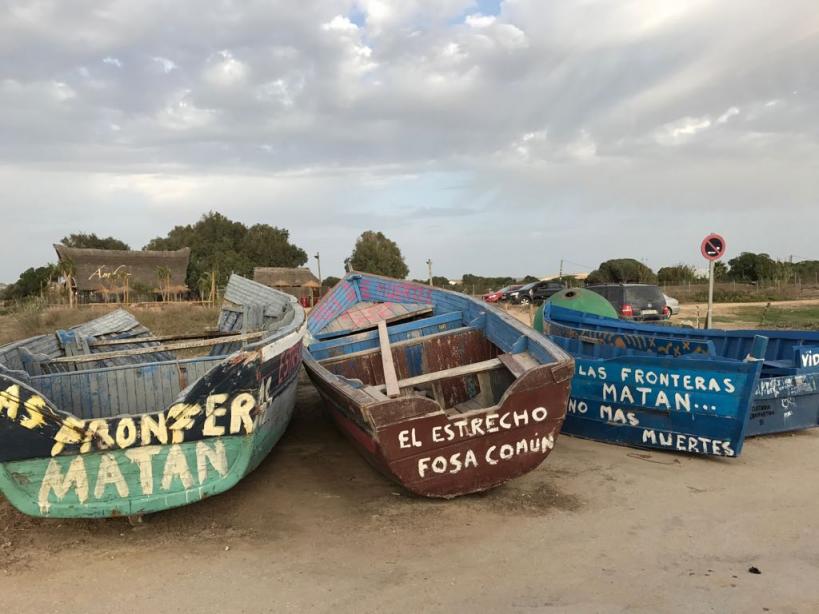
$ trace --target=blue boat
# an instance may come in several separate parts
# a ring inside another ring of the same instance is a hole
[[[625,347],[634,347],[660,354],[704,353],[709,351],[722,358],[741,360],[748,356],[756,337],[761,335],[768,339],[760,377],[755,389],[746,436],[753,436],[792,431],[819,426],[819,333],[807,331],[699,329],[640,323],[597,316],[548,304],[543,311],[544,328],[566,326],[584,330],[586,336],[595,335],[606,343],[613,343]]]
[[[562,432],[580,437],[624,445],[706,455],[733,457],[740,454],[744,442],[753,393],[760,374],[767,339],[759,336],[750,350],[748,360],[738,361],[717,356],[712,342],[691,342],[632,334],[617,334],[583,329],[552,321],[549,310],[561,309],[547,305],[543,321],[544,333],[575,357],[575,375],[572,381],[571,396]]]

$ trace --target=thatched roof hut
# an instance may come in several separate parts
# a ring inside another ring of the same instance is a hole
[[[165,295],[176,295],[188,292],[186,278],[190,255],[190,248],[185,248],[174,251],[133,251],[75,248],[57,244],[54,247],[61,263],[68,261],[72,264],[75,289],[79,292],[96,293],[102,295],[135,292],[146,292]]]
[[[306,267],[298,268],[272,267],[255,267],[253,280],[286,293],[302,300],[302,304],[311,305],[318,299],[320,292],[320,283],[317,277]]]
[[[297,268],[275,267],[255,267],[253,280],[273,288],[294,287],[306,287],[319,288],[320,284],[318,278],[306,267]]]

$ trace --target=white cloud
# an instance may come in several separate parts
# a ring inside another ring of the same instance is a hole
[[[222,50],[210,57],[205,73],[205,80],[216,86],[223,87],[231,87],[241,84],[246,81],[249,71],[248,66],[235,58],[230,50]]]
[[[154,62],[159,66],[163,73],[167,74],[174,70],[178,68],[177,64],[171,60],[165,57],[159,56],[155,56],[150,59]]]
[[[479,14],[470,14],[465,19],[465,24],[473,28],[484,28],[488,27],[492,25],[496,22],[496,17]]]
[[[110,56],[106,56],[102,61],[103,63],[114,66],[122,69],[123,65],[122,61],[115,57]]]
[[[63,81],[51,81],[50,87],[52,96],[57,100],[61,102],[67,101],[76,98],[76,91]]]
[[[175,131],[188,131],[206,127],[212,124],[218,114],[214,110],[199,108],[193,101],[190,90],[183,90],[175,95],[173,99],[158,113],[157,120],[161,127]]]
[[[712,123],[709,117],[684,117],[660,126],[655,133],[655,139],[659,144],[669,146],[675,146],[685,143],[691,139],[697,134],[711,127]]]
[[[728,122],[733,116],[739,115],[740,111],[736,106],[732,106],[723,113],[717,120],[717,124],[724,124]]]
[[[350,33],[358,31],[358,26],[350,21],[347,17],[338,15],[328,22],[321,25],[322,29],[326,31],[332,31]]]
[[[579,161],[587,162],[595,158],[597,154],[597,145],[589,132],[584,129],[580,131],[577,137],[568,144],[565,149],[569,157]]]

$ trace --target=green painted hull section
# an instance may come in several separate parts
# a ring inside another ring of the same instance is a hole
[[[619,319],[617,312],[608,300],[593,291],[581,288],[571,288],[560,291],[549,298],[546,302],[557,306],[603,317]],[[536,330],[543,332],[543,308],[536,311],[533,326]]]
[[[285,432],[293,413],[297,382],[296,377],[276,399],[270,408],[257,418],[253,432],[248,435],[225,436],[167,445],[146,446],[128,449],[7,462],[0,464],[0,488],[10,502],[21,512],[34,516],[68,518],[90,518],[146,514],[189,504],[228,490],[259,465]]]

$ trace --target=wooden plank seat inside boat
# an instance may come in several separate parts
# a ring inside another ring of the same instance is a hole
[[[130,313],[121,309],[68,330],[31,338],[0,347],[0,373],[7,373],[35,389],[60,409],[83,419],[106,418],[125,414],[132,415],[163,410],[177,401],[186,389],[232,353],[291,323],[296,313],[290,296],[239,278],[233,278],[228,286],[216,328],[198,333],[156,336]]]
[[[372,330],[377,328],[379,322],[392,323],[410,320],[431,314],[433,310],[433,306],[429,304],[407,304],[395,302],[361,302],[346,310],[325,326],[323,330],[314,336],[318,339],[329,339],[349,335],[353,333]]]
[[[457,412],[495,405],[513,380],[538,363],[526,353],[504,354],[486,338],[482,330],[473,326],[460,326],[448,330],[391,342],[392,334],[384,322],[378,346],[321,359],[320,363],[333,373],[371,396],[374,403],[401,396],[423,396],[434,400],[446,411]],[[386,347],[392,360],[385,360]],[[360,339],[345,347],[356,347]],[[394,383],[387,388],[394,376]]]
[[[419,319],[406,323],[394,324],[388,327],[389,338],[391,343],[418,338],[432,334],[449,331],[463,326],[463,312],[455,311]],[[348,356],[353,353],[360,351],[379,347],[379,337],[377,329],[348,335],[323,341],[316,342],[310,345],[310,351],[314,358],[321,361],[327,358]]]
[[[110,313],[72,328],[17,341],[0,347],[0,364],[11,370],[23,371],[29,375],[73,371],[78,369],[77,365],[54,363],[55,358],[70,356],[96,356],[96,360],[83,363],[82,369],[87,369],[173,359],[173,355],[162,351],[158,343],[149,340],[152,336],[150,331],[138,322],[132,314],[122,309],[118,309]],[[120,349],[155,347],[156,351],[138,356],[127,356],[108,359],[96,355],[106,353],[107,348],[99,344],[117,341]]]

